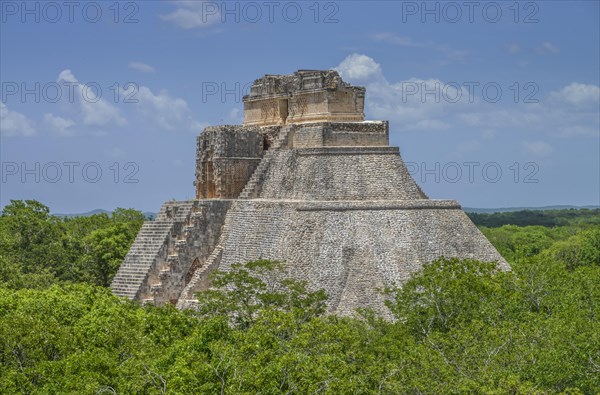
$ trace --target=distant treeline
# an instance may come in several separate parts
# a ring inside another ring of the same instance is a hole
[[[561,209],[559,210],[526,210],[510,212],[502,212],[486,214],[482,213],[466,213],[469,217],[477,226],[494,227],[500,227],[504,225],[531,226],[542,226],[549,227],[575,225],[596,225],[600,224],[600,209]]]

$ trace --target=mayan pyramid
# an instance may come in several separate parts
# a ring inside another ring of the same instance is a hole
[[[210,288],[210,272],[216,269],[227,270],[232,265],[262,258],[286,261],[290,276],[307,281],[312,289],[325,289],[329,296],[329,312],[346,315],[361,307],[370,307],[384,314],[383,297],[376,291],[386,285],[401,284],[425,263],[442,256],[497,261],[501,269],[508,269],[507,263],[464,213],[456,200],[430,200],[411,177],[396,147],[390,147],[388,121],[364,121],[365,88],[346,84],[335,71],[301,70],[291,75],[267,75],[255,81],[244,101],[244,124],[207,127],[197,138],[196,175],[196,199],[191,201],[169,201],[163,205],[154,221],[144,223],[111,286],[115,294],[159,305],[171,302],[181,308],[193,305],[195,292]]]

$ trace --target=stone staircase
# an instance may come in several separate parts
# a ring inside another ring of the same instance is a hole
[[[140,295],[144,303],[151,303],[157,305],[161,305],[176,300],[181,289],[180,283],[188,268],[185,264],[190,259],[185,255],[185,251],[193,243],[192,239],[195,221],[196,218],[201,215],[192,208],[190,213],[181,222],[174,237],[171,238],[166,245],[166,259],[158,260],[156,266],[156,270],[150,273],[148,279],[149,287],[146,287],[146,292]]]
[[[282,126],[277,137],[268,151],[267,150],[261,161],[254,171],[238,198],[241,199],[249,199],[256,198],[259,196],[262,184],[275,154],[275,152],[283,147],[287,146],[288,142],[289,133],[291,129],[291,126]]]
[[[148,285],[153,292],[162,290],[162,284],[158,282],[148,284],[152,272],[164,269],[161,264],[164,260],[169,260],[169,248],[175,241],[178,228],[189,220],[191,213],[193,201],[187,202],[169,202],[164,204],[154,221],[148,221],[143,224],[132,246],[120,267],[111,285],[114,294],[132,299],[144,299],[143,291]]]
[[[178,309],[192,308],[196,305],[197,301],[195,297],[194,292],[200,288],[207,289],[209,285],[209,275],[220,263],[223,251],[224,238],[226,237],[232,225],[233,220],[230,215],[227,215],[223,223],[218,241],[211,253],[202,266],[202,267],[195,271],[189,283],[184,286],[176,305]]]

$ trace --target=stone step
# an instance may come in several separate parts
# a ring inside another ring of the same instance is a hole
[[[155,260],[157,256],[155,255],[141,256],[133,254],[127,255],[122,264],[123,267],[128,267],[128,264],[134,264],[151,261]]]
[[[129,255],[138,257],[140,256],[142,257],[148,255],[146,256],[156,256],[156,254],[152,252],[152,255],[147,254],[148,249],[156,245],[137,245],[129,251]]]
[[[120,276],[113,281],[116,284],[120,282],[131,282],[132,279],[138,279],[146,276],[147,273],[142,272],[128,271],[124,271],[120,273]]]
[[[131,298],[136,296],[136,294],[135,290],[120,290],[122,291],[117,290],[113,290],[113,292],[119,296],[122,296]]]
[[[125,259],[121,265],[121,267],[125,268],[129,267],[138,266],[143,263],[147,263],[147,262],[156,260],[156,259],[160,256],[155,254],[146,256],[137,256],[133,254],[129,255],[127,255]]]
[[[146,272],[145,268],[146,264],[149,264],[155,260],[156,259],[147,259],[143,260],[128,260],[124,262],[121,266],[124,271],[130,271],[135,270],[141,272]]]
[[[136,293],[136,289],[134,288],[130,288],[132,289],[123,289],[121,290],[117,289],[113,289],[113,291],[116,295],[121,296],[130,297],[135,297]]]
[[[135,294],[137,289],[136,288],[135,286],[131,286],[130,284],[120,284],[119,286],[114,288],[114,290],[115,290],[122,293],[133,293]]]
[[[146,221],[142,226],[141,230],[154,230],[161,229],[166,227],[170,227],[173,221]]]
[[[135,294],[138,288],[136,283],[140,280],[138,279],[133,279],[129,282],[122,282],[114,284],[112,288],[113,290],[117,290],[121,292],[131,292]]]
[[[144,275],[147,273],[147,272],[143,270],[143,268],[132,266],[128,266],[130,267],[125,266],[120,269],[120,273],[124,275],[129,275],[134,273],[138,274],[137,273]]]

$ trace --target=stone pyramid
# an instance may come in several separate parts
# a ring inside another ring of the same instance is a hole
[[[170,302],[181,308],[193,306],[195,292],[210,288],[210,272],[216,269],[228,270],[232,265],[262,258],[285,261],[291,277],[306,280],[312,289],[325,289],[329,296],[329,312],[346,316],[359,307],[370,307],[385,315],[383,297],[376,291],[384,286],[403,283],[425,263],[442,256],[497,261],[501,270],[509,269],[506,262],[464,213],[456,200],[430,200],[411,177],[396,147],[389,147],[388,121],[364,121],[365,89],[344,83],[336,71],[300,70],[291,75],[267,75],[255,81],[248,96],[244,96],[244,124],[207,127],[197,139],[196,176],[196,200],[165,202],[155,220],[144,224],[112,283],[114,294],[159,305]]]

